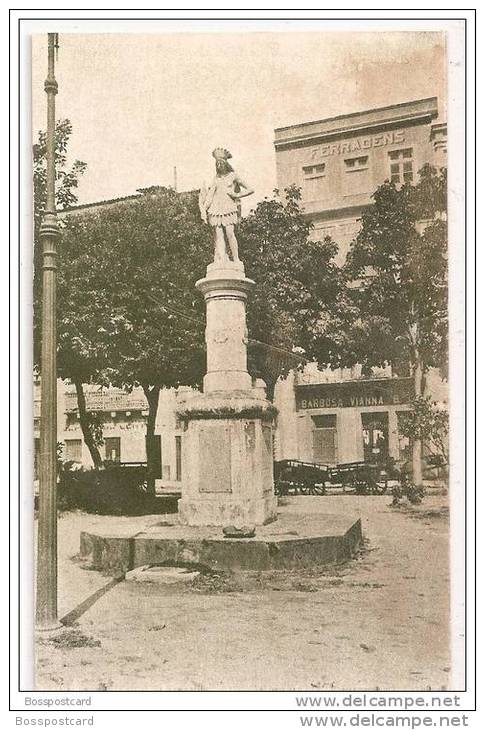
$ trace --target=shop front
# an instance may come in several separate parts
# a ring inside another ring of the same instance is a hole
[[[407,440],[400,435],[399,426],[401,414],[410,409],[413,391],[412,378],[387,378],[381,380],[353,381],[295,386],[296,418],[298,458],[317,463],[335,464],[356,461],[365,461],[371,463],[384,463],[389,457],[398,460],[407,458],[409,447]]]

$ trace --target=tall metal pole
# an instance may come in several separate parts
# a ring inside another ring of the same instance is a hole
[[[36,624],[38,629],[45,630],[58,628],[57,589],[57,509],[56,490],[57,403],[56,342],[56,273],[57,243],[59,235],[55,201],[55,97],[58,87],[55,77],[54,56],[57,45],[57,34],[48,33],[48,74],[44,86],[47,95],[46,184],[47,191],[45,212],[40,229],[40,238],[43,254],[42,331],[41,374],[41,431],[37,569]]]

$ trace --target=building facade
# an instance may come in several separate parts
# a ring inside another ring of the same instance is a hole
[[[102,442],[99,447],[101,457],[105,462],[132,463],[146,462],[146,432],[148,412],[148,404],[141,388],[134,389],[131,393],[115,388],[101,388],[97,386],[84,386],[87,412],[96,414],[102,433]],[[158,485],[175,491],[179,490],[182,477],[182,428],[175,415],[176,409],[188,395],[193,393],[192,388],[182,388],[161,390],[155,430],[160,458]],[[90,453],[84,441],[79,416],[77,397],[74,387],[59,380],[57,392],[57,441],[61,450],[61,460],[75,462],[90,469],[93,465]],[[38,480],[40,445],[40,382],[34,382],[34,479]]]
[[[417,171],[426,163],[439,167],[446,166],[446,124],[438,122],[438,99],[432,98],[276,129],[275,138],[277,184],[280,191],[294,184],[302,189],[302,204],[314,227],[313,235],[316,240],[329,235],[339,246],[339,261],[343,263],[351,242],[359,230],[359,220],[364,209],[371,204],[371,194],[387,179],[399,183],[417,181]]]
[[[446,125],[438,120],[438,99],[434,97],[376,109],[275,129],[277,184],[280,191],[294,184],[302,189],[302,208],[313,225],[312,236],[315,241],[329,235],[338,246],[337,262],[343,264],[352,241],[359,231],[361,214],[372,202],[372,193],[387,179],[399,184],[417,182],[417,173],[426,162],[438,168],[446,166]],[[399,424],[413,397],[412,379],[395,375],[390,368],[375,368],[364,375],[360,367],[321,371],[310,365],[301,373],[292,373],[290,377],[276,386],[275,401],[280,411],[276,441],[276,458],[291,458],[323,463],[342,463],[359,460],[376,461],[390,457],[406,461],[410,455],[410,441],[400,434]],[[447,399],[447,389],[437,372],[429,375],[429,390],[434,399],[445,404]]]

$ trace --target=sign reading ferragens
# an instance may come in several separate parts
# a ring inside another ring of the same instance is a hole
[[[381,147],[391,144],[399,144],[405,142],[405,134],[404,130],[395,130],[397,131],[386,132],[366,137],[357,138],[346,141],[342,141],[320,145],[311,150],[312,159],[323,157],[367,150],[373,147]]]
[[[297,410],[371,406],[394,405],[409,403],[413,397],[413,383],[412,378],[390,378],[381,380],[367,381],[352,381],[337,383],[300,385],[296,386],[296,400]]]

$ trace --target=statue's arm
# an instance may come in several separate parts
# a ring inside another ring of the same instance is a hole
[[[207,190],[204,183],[199,192],[198,202],[201,219],[205,222],[207,222],[207,213],[206,206]]]
[[[214,196],[215,189],[214,185],[211,185],[208,190],[204,184],[200,191],[199,196],[199,208],[201,215],[202,220],[207,223],[207,211],[211,204]]]
[[[248,196],[254,193],[254,189],[251,188],[240,176],[236,175],[234,182],[239,186],[239,190],[236,194],[236,192],[231,196],[236,200]]]
[[[213,200],[215,193],[216,187],[215,182],[210,185],[210,186],[207,192],[205,203],[206,210],[209,208]]]

